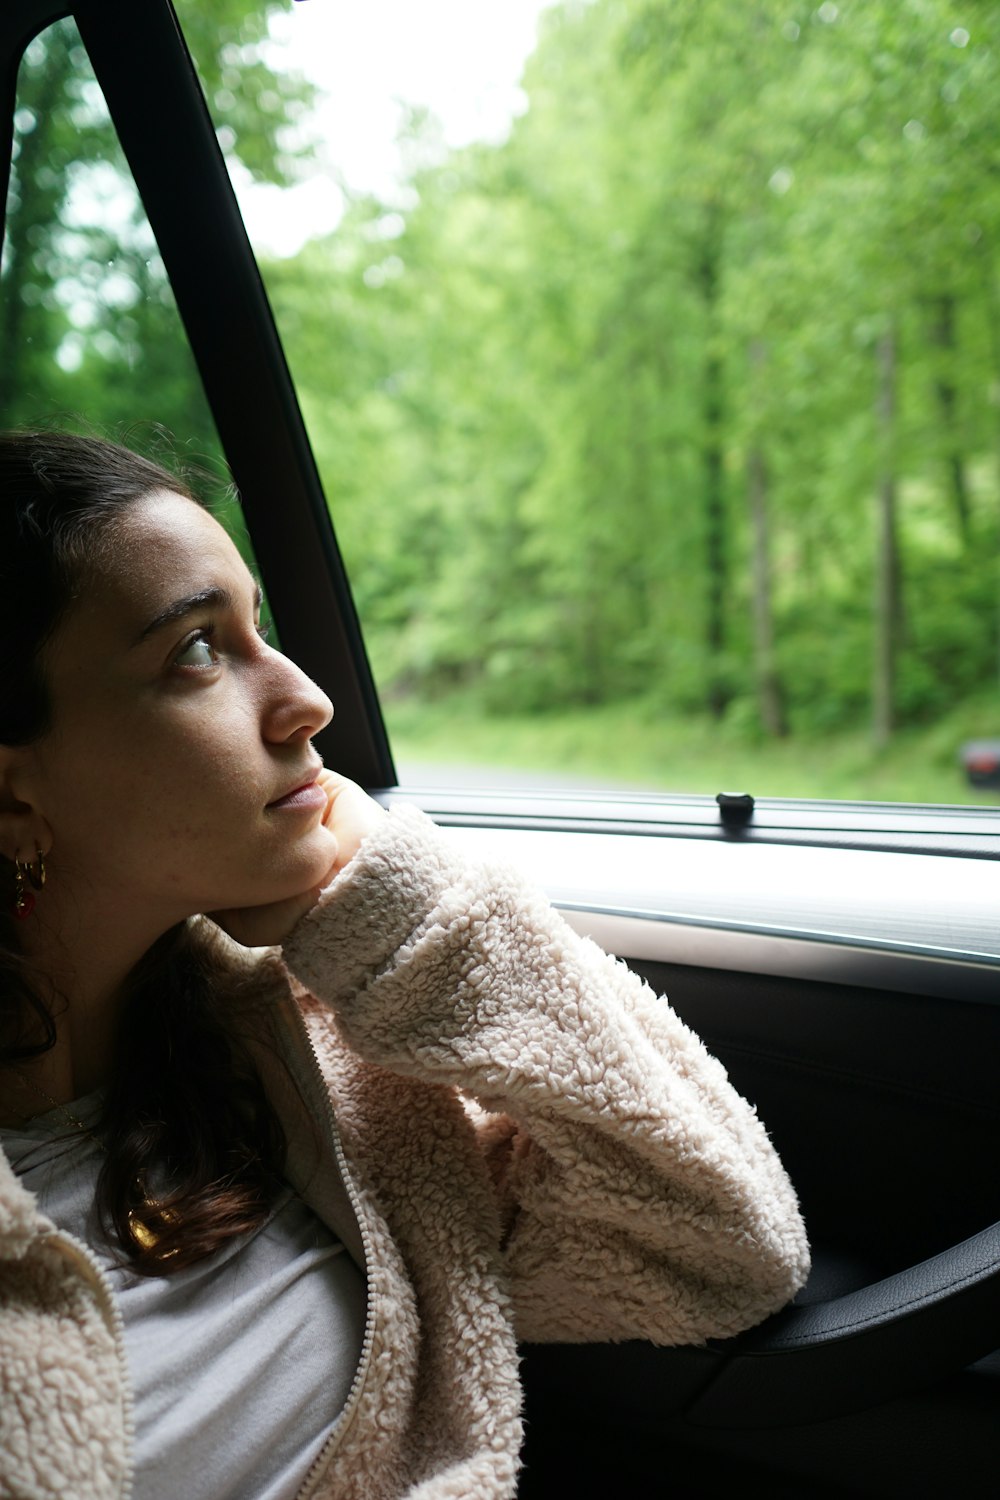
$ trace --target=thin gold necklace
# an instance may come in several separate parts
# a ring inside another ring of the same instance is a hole
[[[136,1184],[142,1199],[141,1208],[130,1209],[128,1215],[129,1228],[134,1238],[142,1250],[151,1250],[161,1237],[152,1229],[147,1221],[147,1216],[158,1216],[164,1223],[171,1224],[177,1222],[177,1214],[164,1208],[146,1193],[143,1182],[138,1178]],[[21,1069],[14,1066],[13,1070],[23,1085],[56,1110],[78,1131],[94,1142],[107,1155],[107,1146],[99,1136],[81,1121],[64,1105],[23,1073]],[[27,1116],[25,1123],[32,1117]]]
[[[70,1111],[65,1105],[61,1104],[49,1093],[24,1074],[20,1068],[14,1067],[13,1071],[23,1085],[56,1110],[71,1124],[78,1130],[95,1142],[102,1150],[106,1150],[103,1141]],[[25,1116],[23,1121],[27,1124],[33,1116]]]

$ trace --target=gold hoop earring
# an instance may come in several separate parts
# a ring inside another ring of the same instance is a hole
[[[46,882],[46,871],[44,854],[36,842],[36,859],[33,865],[29,866],[27,873],[32,886],[37,891],[42,890]]]
[[[46,880],[46,872],[44,855],[36,843],[36,858],[34,863],[21,861],[17,850],[15,854],[14,897],[11,910],[16,919],[23,920],[29,917],[35,909],[36,899],[32,891],[28,889],[29,882],[36,892],[44,887]]]

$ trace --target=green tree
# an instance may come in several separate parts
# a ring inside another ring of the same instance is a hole
[[[783,0],[596,0],[548,8],[523,81],[530,107],[502,145],[445,152],[431,120],[414,118],[410,190],[397,203],[356,202],[333,237],[268,270],[382,682],[398,692],[465,689],[496,710],[594,703],[643,694],[660,714],[721,713],[730,732],[816,731],[869,721],[881,736],[995,680],[997,555],[1000,545],[1000,303],[997,284],[1000,24],[993,6],[971,4],[960,18],[946,0],[847,0],[819,5]]]
[[[215,450],[214,432],[161,262],[76,28],[68,19],[51,26],[29,45],[19,71],[12,179],[8,197],[0,289],[0,421],[6,425],[29,423],[56,413],[114,426],[152,417],[207,453]],[[262,45],[275,5],[255,6],[248,0],[220,0],[209,9],[184,0],[177,6],[215,114],[221,143],[259,180],[288,184],[310,148],[308,139],[289,145],[287,117],[308,110],[314,93],[301,79],[274,74],[264,60]],[[146,392],[146,411],[136,412],[136,390]]]

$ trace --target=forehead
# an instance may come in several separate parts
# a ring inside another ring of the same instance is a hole
[[[73,601],[43,653],[56,701],[73,695],[77,687],[91,689],[97,678],[114,677],[134,659],[136,643],[156,616],[180,599],[211,589],[221,589],[237,600],[254,596],[255,582],[225,530],[198,504],[173,492],[156,491],[129,506],[115,522]]]
[[[130,505],[112,527],[77,595],[43,651],[53,706],[55,733],[78,713],[104,712],[123,690],[131,703],[136,676],[146,674],[156,645],[137,650],[152,622],[173,604],[208,590],[221,590],[235,601],[253,600],[256,584],[232,541],[218,522],[194,502],[172,492],[160,491]]]
[[[214,582],[201,575],[218,565],[249,577],[246,565],[218,521],[193,500],[168,490],[156,490],[128,507],[115,523],[111,545],[99,560],[99,581],[113,587],[123,585],[128,593],[136,589],[168,589],[180,582]]]
[[[79,602],[85,610],[127,615],[131,621],[164,607],[178,597],[215,585],[235,590],[255,587],[249,571],[223,527],[197,503],[170,491],[157,491],[130,506],[115,524],[110,545],[104,549]]]

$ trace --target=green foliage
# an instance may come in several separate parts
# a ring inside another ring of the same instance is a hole
[[[979,705],[965,733],[986,732],[1000,656],[1000,9],[970,0],[959,15],[949,0],[569,0],[548,7],[523,82],[529,106],[502,144],[445,151],[434,118],[414,110],[406,126],[410,179],[397,202],[355,198],[334,234],[264,267],[390,719],[404,725],[417,697],[453,719],[456,696],[506,726],[528,713],[570,725],[644,705],[659,724],[699,723],[704,741],[756,743],[789,773],[800,737],[834,737],[846,746],[835,784],[861,765],[874,702],[901,737],[959,731],[957,703]],[[8,329],[0,386],[3,421],[69,409],[110,423],[135,418],[135,392],[200,455],[216,449],[164,276],[69,30],[56,27],[27,56],[0,304]],[[187,0],[179,8],[226,148],[258,179],[286,184],[310,169],[309,88],[276,70],[265,42],[269,6]],[[107,211],[86,219],[81,208],[104,188],[123,209],[112,234]],[[793,744],[764,743],[790,728]]]
[[[253,554],[163,265],[74,22],[66,19],[48,28],[29,45],[18,73],[13,158],[0,276],[0,427],[52,424],[116,436],[185,474],[189,482],[212,504],[249,562]],[[288,125],[308,110],[315,94],[300,78],[273,74],[262,56],[269,15],[281,6],[244,0],[215,0],[211,8],[180,0],[176,3],[213,109],[221,146],[258,180],[288,185],[310,152],[308,137],[294,138]]]
[[[116,429],[151,420],[172,431],[193,455],[214,461],[218,454],[214,431],[164,269],[74,22],[66,19],[46,29],[27,49],[18,74],[12,178],[7,204],[0,292],[0,424],[10,426],[55,419]],[[179,0],[178,9],[212,103],[221,145],[258,179],[287,185],[308,152],[308,142],[293,140],[287,118],[309,109],[314,91],[299,79],[273,75],[262,54],[269,14],[280,6],[244,0],[216,0],[211,7]],[[137,392],[145,392],[145,409],[137,409]]]
[[[448,694],[457,683],[494,715],[650,695],[670,713],[713,707],[752,736],[764,648],[750,622],[755,606],[771,621],[774,676],[792,725],[809,732],[864,723],[872,697],[873,599],[877,569],[894,568],[900,586],[891,705],[899,723],[929,719],[994,678],[997,649],[1000,314],[997,301],[1000,15],[983,5],[961,31],[946,0],[853,0],[818,7],[781,0],[595,0],[550,7],[523,83],[531,106],[501,147],[419,151],[407,205],[357,204],[333,237],[267,272],[309,415],[379,678],[388,696]],[[875,552],[875,489],[888,471],[899,493],[893,555]],[[893,417],[879,416],[878,347],[891,329],[897,354]],[[751,457],[767,480],[763,511],[751,517],[746,485]]]

